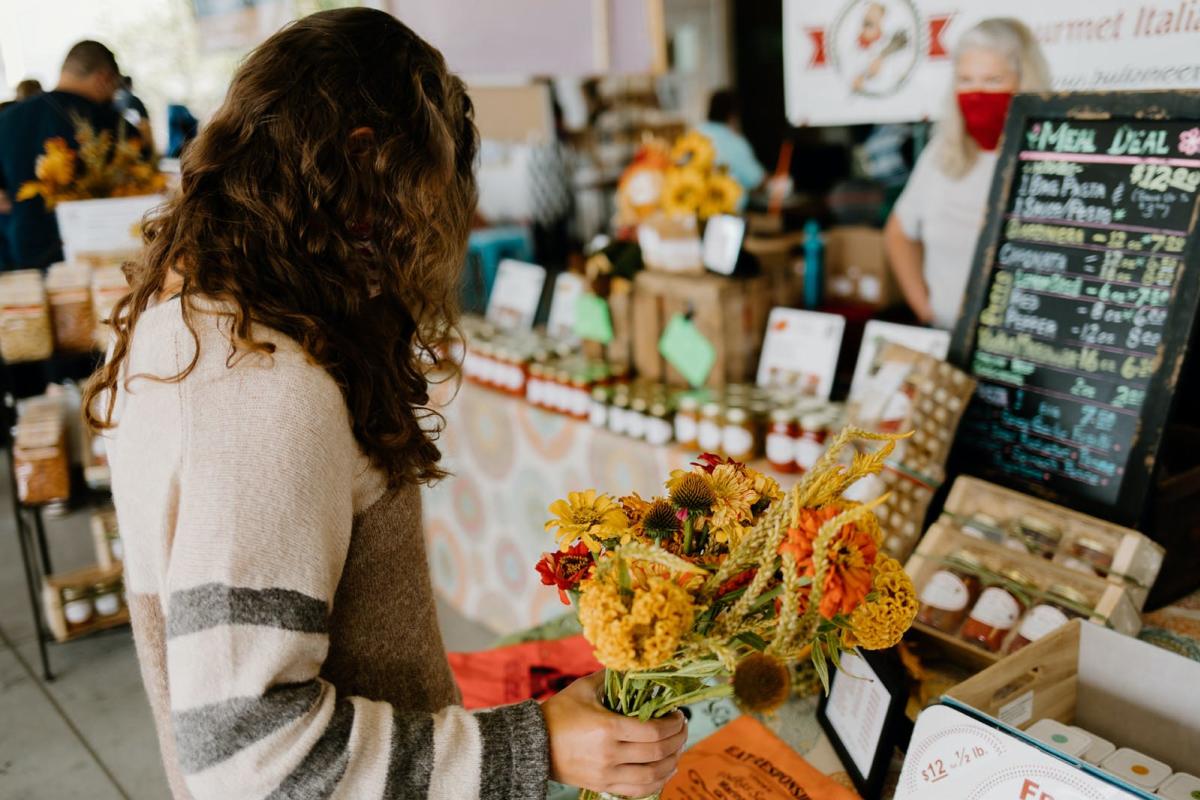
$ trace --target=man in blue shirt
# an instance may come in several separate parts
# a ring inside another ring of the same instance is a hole
[[[722,89],[713,93],[710,99],[708,121],[697,126],[697,130],[711,140],[716,151],[715,164],[727,166],[731,176],[735,178],[745,191],[742,203],[743,208],[748,193],[762,186],[767,176],[766,170],[758,160],[749,142],[740,131],[740,112],[737,96],[732,90]]]
[[[12,205],[7,227],[8,261],[17,268],[43,268],[63,258],[62,246],[54,214],[46,209],[40,196],[17,202],[16,195],[25,182],[35,179],[35,166],[47,139],[63,137],[72,148],[76,148],[75,129],[78,120],[89,122],[97,132],[108,130],[117,133],[124,124],[111,104],[119,84],[120,74],[114,54],[100,42],[82,41],[72,47],[64,61],[59,81],[55,89],[11,106],[0,113],[0,193],[4,193]]]

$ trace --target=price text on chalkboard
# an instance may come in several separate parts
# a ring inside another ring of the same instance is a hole
[[[1187,270],[1195,270],[1193,237],[1200,186],[1200,122],[1195,120],[1118,118],[1103,119],[1039,118],[1034,109],[1016,125],[1010,122],[1000,176],[1007,184],[989,230],[999,230],[990,247],[981,247],[984,280],[959,329],[970,326],[974,343],[962,358],[981,384],[960,432],[961,453],[983,474],[1078,499],[1093,506],[1117,506],[1128,470],[1147,470],[1145,463],[1131,461],[1146,430],[1147,401],[1172,354],[1173,328],[1190,329],[1195,308],[1179,307],[1180,287]]]

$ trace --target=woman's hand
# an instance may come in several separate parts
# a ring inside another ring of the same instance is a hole
[[[562,692],[541,704],[550,739],[551,777],[557,781],[572,786],[631,797],[641,797],[658,792],[674,773],[679,757],[687,738],[686,720],[680,712],[645,723],[605,710],[598,699],[603,683],[603,672],[598,672],[574,683]]]

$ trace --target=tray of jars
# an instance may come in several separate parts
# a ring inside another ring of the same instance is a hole
[[[1140,533],[966,476],[957,479],[948,499],[945,513],[934,523],[906,564],[922,605],[913,631],[935,642],[964,665],[978,670],[1057,630],[1074,618],[1086,618],[1129,636],[1141,629],[1140,610],[1162,563],[1163,549]]]
[[[124,593],[122,565],[118,563],[111,567],[92,566],[70,572],[46,576],[43,580],[43,602],[47,625],[57,641],[63,642],[102,630],[128,624],[130,619]]]

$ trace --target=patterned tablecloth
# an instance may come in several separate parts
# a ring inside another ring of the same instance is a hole
[[[534,566],[542,553],[555,547],[552,535],[542,530],[551,503],[571,492],[590,488],[617,494],[637,491],[647,496],[659,493],[671,469],[685,466],[696,455],[671,447],[657,447],[616,435],[555,413],[542,411],[519,399],[466,383],[442,410],[447,422],[441,442],[445,466],[454,474],[424,494],[425,527],[435,590],[461,613],[503,635],[537,625],[563,613],[556,589],[541,585]]]

